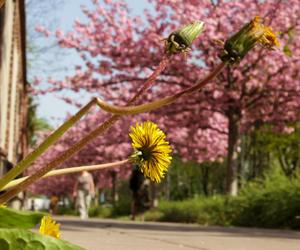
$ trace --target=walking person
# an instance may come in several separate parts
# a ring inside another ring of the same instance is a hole
[[[76,206],[79,211],[81,220],[82,219],[87,219],[88,217],[88,211],[90,206],[91,200],[95,195],[95,188],[93,179],[92,175],[88,172],[87,171],[83,171],[78,177],[75,183],[73,193],[74,198],[76,198]]]

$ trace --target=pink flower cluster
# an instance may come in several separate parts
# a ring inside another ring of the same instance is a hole
[[[195,20],[205,20],[205,31],[194,44],[193,49],[186,60],[180,55],[174,57],[171,63],[159,78],[155,86],[142,97],[141,104],[173,93],[196,83],[218,63],[219,49],[215,42],[216,39],[225,40],[253,17],[258,15],[279,34],[281,47],[274,51],[268,52],[260,48],[256,48],[244,58],[240,64],[226,69],[213,81],[201,91],[162,109],[156,110],[144,116],[154,120],[163,128],[168,135],[175,151],[184,158],[199,161],[214,160],[226,155],[228,144],[228,139],[231,135],[230,124],[234,121],[240,135],[246,132],[258,121],[272,123],[284,129],[288,122],[299,120],[300,112],[300,40],[298,39],[300,31],[300,22],[299,18],[300,6],[298,0],[282,1],[257,1],[251,0],[237,1],[151,0],[156,12],[145,11],[144,18],[133,16],[124,1],[93,1],[94,5],[93,9],[81,8],[89,21],[83,22],[75,20],[73,31],[64,32],[59,29],[55,33],[59,45],[66,49],[76,49],[82,58],[82,65],[74,65],[76,74],[66,77],[63,81],[52,79],[48,82],[50,86],[47,92],[57,92],[66,89],[77,92],[82,90],[95,94],[104,99],[115,104],[122,105],[133,95],[162,58],[163,48],[162,39],[179,26]],[[126,157],[131,147],[127,137],[129,124],[132,124],[132,118],[124,118],[117,125],[109,130],[106,135],[96,140],[70,160],[68,164],[72,165],[93,164],[114,161]],[[72,130],[71,134],[59,143],[64,150],[101,122],[104,116],[103,112],[97,112]],[[95,174],[99,177],[99,185],[108,185],[106,170]],[[73,181],[72,177],[64,177],[56,178],[67,186]],[[52,157],[56,151],[55,146],[43,159],[41,164]],[[40,26],[36,30],[47,36],[51,34]],[[47,78],[48,76],[41,76],[35,80],[36,84]],[[128,168],[122,168],[122,176],[128,176]],[[36,188],[44,188],[35,184]]]

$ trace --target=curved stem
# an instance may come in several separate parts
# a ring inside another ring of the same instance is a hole
[[[111,117],[98,127],[72,146],[67,150],[51,161],[44,167],[40,169],[32,175],[18,185],[13,189],[7,191],[7,192],[0,196],[0,204],[5,203],[16,195],[21,191],[28,187],[31,184],[39,179],[48,172],[55,168],[70,157],[81,149],[95,138],[101,134],[114,124],[121,116],[117,115],[110,116]],[[151,87],[155,80],[160,74],[167,66],[170,60],[171,56],[164,56],[162,60],[158,66],[152,74],[146,81],[140,89],[135,95],[128,103],[128,105],[134,104],[139,97],[150,87]]]
[[[129,162],[129,159],[124,159],[126,160],[118,161],[116,162],[103,164],[88,166],[72,167],[55,170],[53,170],[44,175],[42,178],[50,177],[80,172],[85,171],[93,171],[102,169],[111,168],[123,165]],[[10,182],[0,190],[0,191],[5,190],[12,188],[16,186],[20,183],[29,178],[29,176],[24,177],[20,178],[14,180]]]
[[[149,110],[157,109],[164,106],[174,102],[180,98],[180,97],[194,93],[194,92],[199,90],[204,86],[217,75],[220,73],[226,64],[226,63],[222,62],[204,79],[195,85],[186,89],[183,90],[171,96],[168,96],[164,98],[148,103],[140,105],[134,106],[121,107],[117,106],[111,105],[97,98],[97,103],[99,107],[108,112],[119,115],[129,115],[141,113],[151,111]]]

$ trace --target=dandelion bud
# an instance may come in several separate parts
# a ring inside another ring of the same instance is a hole
[[[204,28],[204,22],[200,21],[195,21],[171,33],[167,39],[165,39],[166,43],[165,44],[165,51],[167,54],[171,54],[183,52],[188,52],[189,48],[192,43],[202,32]]]
[[[242,27],[240,31],[235,34],[226,41],[224,45],[224,48],[220,56],[221,60],[231,63],[235,63],[240,61],[257,43],[268,49],[272,49],[275,46],[280,46],[276,36],[273,32],[271,28],[260,23],[261,20],[259,16],[256,16],[248,23]]]

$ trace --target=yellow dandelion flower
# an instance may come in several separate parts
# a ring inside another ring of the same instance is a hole
[[[49,216],[44,216],[41,221],[41,225],[40,226],[39,231],[41,234],[51,236],[55,238],[60,238],[60,224],[56,223],[52,218],[52,217],[48,215]]]
[[[257,42],[264,46],[268,48],[273,48],[274,46],[278,46],[280,45],[278,40],[276,36],[270,27],[261,24],[261,18],[258,16],[256,16],[250,23],[250,28],[249,32],[250,34],[258,39]]]
[[[138,122],[135,127],[133,126],[131,127],[131,131],[129,135],[132,141],[132,145],[134,152],[130,157],[131,160],[136,163],[139,164],[141,172],[147,177],[156,182],[160,182],[168,168],[171,162],[172,158],[170,154],[172,152],[171,147],[167,141],[165,140],[166,136],[162,130],[160,130],[156,124],[150,121],[145,122],[140,124]]]
[[[231,63],[237,62],[243,58],[255,45],[259,44],[268,49],[271,49],[275,47],[280,45],[278,40],[276,36],[270,27],[266,26],[261,23],[261,18],[258,16],[256,16],[248,23],[242,27],[240,31],[235,34],[226,41],[224,45],[224,48],[220,56],[221,60]]]

